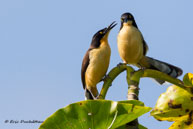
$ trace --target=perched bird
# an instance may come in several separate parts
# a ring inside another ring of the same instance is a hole
[[[108,41],[108,36],[111,29],[116,26],[115,22],[114,22],[111,24],[106,28],[100,30],[93,36],[90,47],[87,51],[83,59],[81,71],[81,76],[83,88],[85,89],[85,99],[97,99],[98,95],[98,91],[96,86],[103,78],[106,74],[109,64],[110,59],[111,51]]]
[[[145,68],[157,70],[165,73],[171,76],[172,77],[176,78],[182,74],[182,70],[179,68],[170,64],[151,58],[146,56],[147,50],[148,52],[148,47],[142,35],[142,34],[138,28],[133,16],[131,13],[123,13],[121,17],[121,25],[119,33],[117,39],[118,48],[119,54],[124,63],[134,65],[140,68]],[[161,84],[165,83],[164,82],[163,80],[155,79]]]

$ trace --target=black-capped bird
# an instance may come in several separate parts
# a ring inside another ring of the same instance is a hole
[[[176,78],[182,74],[182,70],[179,68],[170,64],[151,58],[146,56],[147,50],[148,52],[148,47],[142,35],[142,34],[138,28],[133,16],[131,13],[123,13],[121,17],[121,25],[119,33],[117,39],[118,48],[119,54],[124,63],[134,65],[140,68],[145,68],[157,70],[165,73],[175,78]],[[161,80],[155,79],[161,84],[165,83],[163,82],[165,81]]]
[[[90,47],[87,51],[83,59],[81,71],[81,76],[83,88],[85,89],[85,99],[97,99],[98,95],[98,91],[96,86],[103,78],[106,74],[109,64],[110,60],[111,50],[108,41],[108,36],[111,29],[116,26],[115,22],[114,22],[111,24],[106,28],[100,30],[93,36],[92,41]]]

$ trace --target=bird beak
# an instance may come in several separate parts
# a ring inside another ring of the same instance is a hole
[[[113,22],[108,26],[104,32],[104,34],[108,33],[109,31],[117,25],[118,24],[114,22],[116,21]]]

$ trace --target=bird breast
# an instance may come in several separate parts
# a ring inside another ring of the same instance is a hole
[[[118,49],[120,56],[125,63],[130,64],[136,65],[143,56],[143,42],[142,38],[141,33],[137,28],[127,25],[129,26],[123,26],[118,35],[117,41],[118,45]]]
[[[101,43],[100,47],[95,49],[91,50],[89,54],[89,58],[90,60],[89,65],[86,71],[86,85],[88,86],[95,87],[98,82],[101,81],[101,80],[105,75],[107,71],[109,64],[111,52],[110,48],[108,44],[109,43]]]

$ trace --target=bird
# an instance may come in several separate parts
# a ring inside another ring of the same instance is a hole
[[[109,66],[111,53],[111,49],[108,42],[108,36],[112,28],[113,28],[118,24],[114,21],[107,27],[96,32],[92,38],[92,40],[90,46],[85,55],[82,62],[81,73],[81,78],[83,87],[85,90],[85,99],[88,100],[93,100],[98,99],[98,91],[96,85],[105,77]]]
[[[148,46],[145,40],[144,39],[142,34],[138,28],[138,27],[135,21],[134,17],[131,13],[127,12],[121,15],[121,26],[117,37],[117,41],[118,51],[120,56],[123,61],[123,64],[128,64],[136,66],[142,69],[150,69],[157,70],[166,74],[172,77],[176,78],[181,75],[182,75],[183,72],[181,68],[175,66],[165,62],[161,61],[158,60],[151,57],[146,56],[148,50]],[[158,79],[156,79],[157,82],[161,84],[165,83],[165,81]]]

